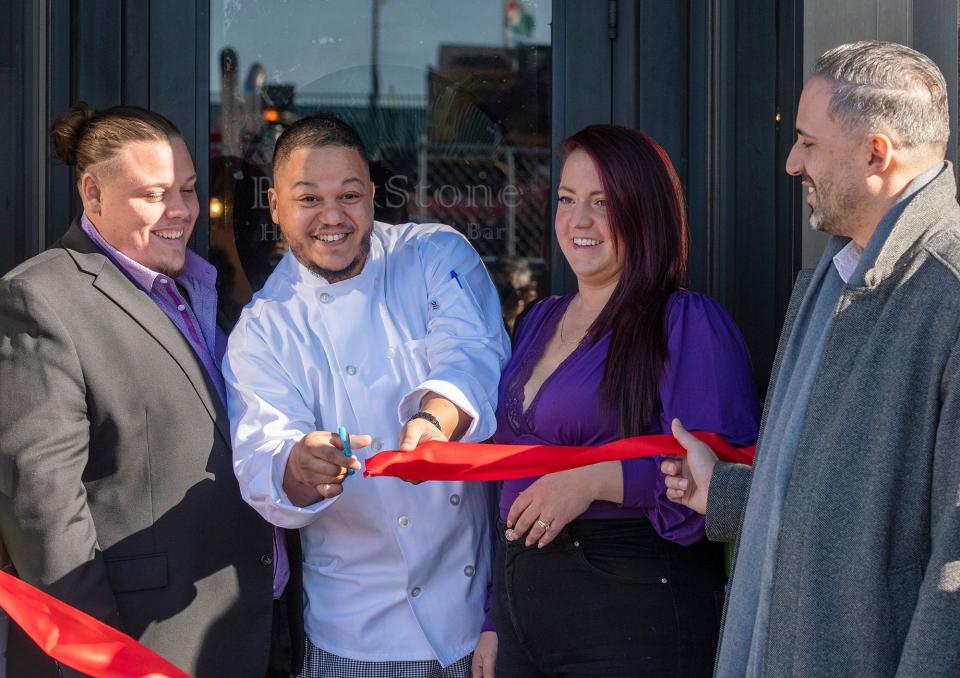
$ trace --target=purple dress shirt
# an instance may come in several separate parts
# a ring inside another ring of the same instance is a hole
[[[145,267],[122,253],[107,242],[84,213],[80,220],[80,228],[126,276],[146,293],[174,324],[187,340],[213,382],[222,401],[226,405],[225,385],[220,368],[226,345],[226,336],[216,323],[217,308],[216,269],[187,248],[184,271],[174,279]],[[288,558],[282,532],[274,528],[274,599],[281,595],[289,579],[290,574]],[[188,293],[189,301],[184,299],[177,287],[178,283]]]
[[[644,434],[670,434],[672,418],[679,418],[688,430],[716,431],[732,444],[744,447],[756,443],[760,409],[747,348],[733,321],[719,304],[705,295],[685,290],[676,291],[668,302],[667,321],[668,356],[659,385],[661,408],[658,416],[646,427]],[[573,295],[546,298],[532,308],[517,329],[512,358],[501,377],[495,443],[596,446],[619,439],[617,412],[601,405],[599,390],[609,346],[609,335],[592,345],[585,341],[549,376],[524,412],[524,387]],[[703,538],[703,517],[667,499],[664,479],[659,470],[660,457],[622,461],[624,492],[623,504],[593,501],[581,519],[647,517],[661,537],[687,546]],[[504,521],[517,495],[538,478],[506,480],[501,490],[500,513]]]

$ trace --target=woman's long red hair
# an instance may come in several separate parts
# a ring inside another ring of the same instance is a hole
[[[683,285],[686,274],[689,235],[682,187],[669,157],[657,142],[639,131],[616,125],[592,125],[569,137],[561,143],[561,154],[565,158],[575,150],[583,150],[591,159],[598,172],[607,202],[607,214],[613,235],[614,247],[625,252],[625,263],[616,289],[587,334],[594,343],[610,332],[609,350],[600,389],[602,404],[618,409],[621,436],[643,434],[660,410],[659,379],[668,355],[666,328],[667,303],[671,294]]]

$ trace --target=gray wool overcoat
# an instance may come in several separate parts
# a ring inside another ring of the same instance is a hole
[[[859,288],[847,285],[837,306],[805,416],[793,470],[784,501],[774,573],[769,632],[762,663],[768,676],[952,677],[960,676],[960,216],[953,170],[950,166],[912,198]],[[708,538],[729,541],[737,537],[751,484],[750,468],[718,463],[710,484],[706,526]],[[811,274],[803,271],[796,284],[780,342],[769,393],[775,388],[782,354]],[[762,424],[757,456],[765,454]]]

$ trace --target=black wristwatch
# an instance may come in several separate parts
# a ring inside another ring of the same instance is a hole
[[[408,423],[415,419],[423,419],[427,421],[437,428],[442,434],[442,428],[438,419],[432,414],[426,411],[419,411],[408,419]]]

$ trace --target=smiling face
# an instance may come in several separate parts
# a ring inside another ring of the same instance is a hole
[[[555,231],[560,248],[580,283],[596,286],[604,286],[617,283],[625,258],[622,248],[619,253],[613,242],[613,231],[608,217],[607,202],[596,167],[586,151],[578,149],[570,153],[563,165],[558,192],[558,204],[555,222]]]
[[[829,81],[821,77],[813,77],[804,88],[798,105],[797,120],[797,139],[787,160],[786,171],[791,175],[801,177],[810,210],[810,224],[814,229],[828,233],[848,236],[855,232],[859,224],[859,207],[867,197],[868,162],[869,153],[864,149],[864,137],[851,134],[830,118],[828,111],[833,88]]]
[[[268,191],[273,221],[279,224],[284,237],[299,262],[331,283],[354,277],[363,269],[369,249],[373,223],[373,202],[374,186],[370,180],[368,165],[357,150],[343,146],[300,147],[293,150],[274,171],[276,185]]]
[[[175,137],[169,141],[140,141],[127,144],[112,158],[89,168],[81,177],[80,184],[85,211],[103,238],[120,252],[153,271],[175,277],[184,269],[186,245],[199,213],[199,204],[195,189],[196,174],[190,153],[182,139]]]

